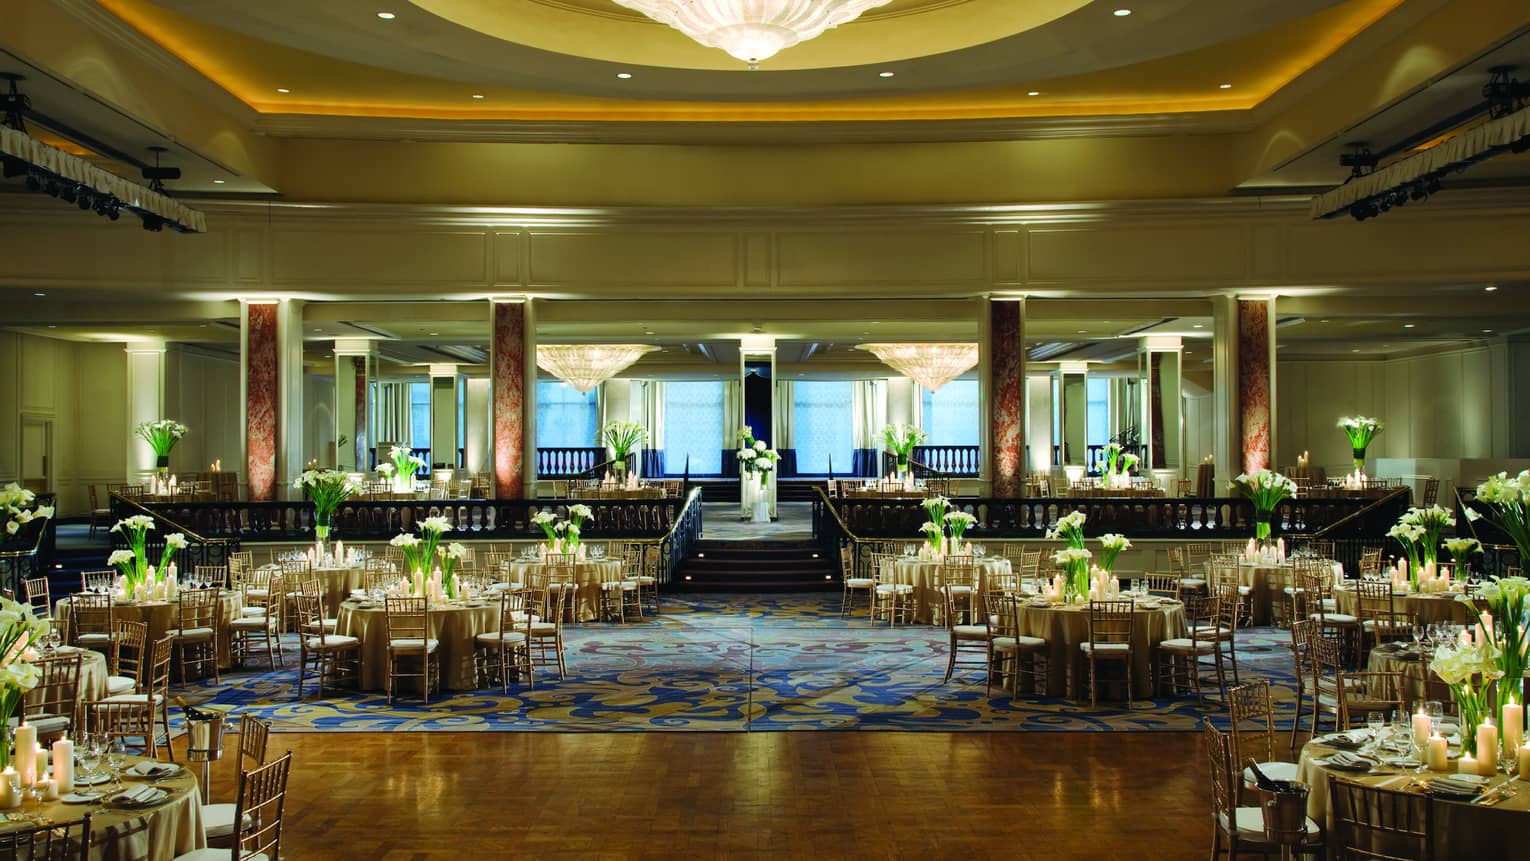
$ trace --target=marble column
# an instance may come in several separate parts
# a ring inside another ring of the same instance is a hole
[[[156,469],[156,457],[153,450],[136,432],[136,428],[143,423],[168,418],[184,421],[184,417],[166,415],[166,372],[167,362],[166,345],[162,340],[129,342],[124,349],[127,354],[126,375],[127,410],[126,414],[127,470],[124,478],[127,483],[140,484]],[[191,428],[188,433],[207,430]]]
[[[1243,471],[1248,473],[1271,466],[1273,446],[1274,384],[1273,298],[1240,298],[1237,305],[1238,345],[1238,407]]]
[[[534,343],[530,356],[527,350],[528,333],[531,327],[529,303],[517,301],[496,301],[491,303],[492,322],[491,349],[492,425],[494,486],[497,499],[510,499],[528,496],[527,485],[535,479],[528,469],[526,451],[528,437],[534,439],[534,433],[529,433],[525,417],[529,393],[534,389],[535,371],[528,375],[527,368],[534,360]]]
[[[279,353],[277,331],[278,305],[274,302],[249,303],[243,305],[243,343],[246,466],[248,497],[251,501],[274,501],[277,470],[278,420],[280,399],[278,365]]]
[[[1018,498],[1023,495],[1026,466],[1024,457],[1025,427],[1025,356],[1023,330],[1024,299],[989,302],[991,358],[989,364],[990,438],[992,495],[997,498]]]

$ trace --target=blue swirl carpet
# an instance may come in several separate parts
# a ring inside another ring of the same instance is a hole
[[[539,671],[535,687],[444,693],[427,705],[414,698],[397,698],[391,707],[382,693],[326,692],[326,699],[295,700],[295,669],[226,673],[221,684],[190,685],[187,700],[223,703],[272,721],[277,731],[779,731],[802,730],[1007,731],[1193,731],[1205,713],[1225,725],[1225,710],[1209,700],[1204,712],[1193,697],[1136,702],[1132,710],[1102,701],[1098,710],[1068,699],[1024,696],[1012,701],[1004,690],[987,697],[982,671],[959,672],[943,685],[947,643],[943,628],[870,626],[864,618],[840,619],[837,595],[806,595],[669,597],[662,617],[625,625],[585,624],[566,628],[569,679]],[[1286,631],[1256,628],[1238,635],[1242,680],[1270,679],[1280,724],[1289,727],[1296,695]],[[290,641],[289,663],[296,658],[296,641]]]

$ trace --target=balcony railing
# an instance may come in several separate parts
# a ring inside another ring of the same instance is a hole
[[[606,460],[606,450],[602,447],[538,447],[537,452],[536,476],[540,479],[560,480],[586,477]]]

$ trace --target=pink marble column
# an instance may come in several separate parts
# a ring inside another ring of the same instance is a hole
[[[1237,301],[1238,317],[1238,404],[1243,471],[1247,474],[1270,466],[1272,431],[1272,373],[1270,351],[1270,324],[1271,302],[1265,299],[1247,300],[1241,299]]]
[[[1023,339],[1023,301],[991,301],[990,306],[990,335],[989,388],[991,407],[992,495],[998,498],[1019,498],[1022,494],[1025,474],[1024,441],[1025,357]]]
[[[370,418],[368,393],[369,387],[368,370],[368,356],[352,356],[351,360],[353,365],[355,383],[354,388],[354,431],[352,435],[352,445],[357,470],[368,471],[368,451],[370,447]]]
[[[525,347],[526,310],[524,304],[503,302],[492,304],[491,376],[492,380],[493,458],[496,498],[513,499],[523,496],[524,463],[523,458],[524,431],[523,410],[525,387]]]
[[[279,391],[277,317],[278,307],[275,303],[247,305],[246,348],[246,376],[247,422],[246,433],[248,492],[250,501],[273,501],[275,497]]]

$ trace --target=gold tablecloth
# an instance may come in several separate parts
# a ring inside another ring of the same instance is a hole
[[[106,656],[101,652],[69,646],[62,646],[53,652],[54,657],[65,657],[78,653],[82,656],[78,687],[78,696],[81,701],[91,701],[103,699],[107,694],[107,678],[109,674]],[[46,696],[42,691],[34,691],[32,695],[35,700]],[[81,732],[77,728],[70,735],[77,735]]]
[[[897,582],[911,584],[914,588],[913,592],[915,621],[926,624],[933,624],[942,621],[940,610],[943,606],[939,575],[941,564],[934,561],[898,558],[883,562],[893,566],[893,574]],[[1010,561],[1003,557],[989,557],[975,561],[976,588],[979,594],[986,591],[986,578],[992,573],[1008,573],[1012,570]]]
[[[1088,661],[1079,645],[1088,641],[1089,621],[1088,605],[1034,606],[1022,598],[1018,606],[1018,624],[1020,634],[1047,640],[1049,661],[1047,684],[1049,696],[1068,696],[1070,690],[1079,695],[1086,690]],[[1188,636],[1184,607],[1177,600],[1155,608],[1138,607],[1134,615],[1132,667],[1133,697],[1146,699],[1152,696],[1153,682],[1152,667],[1157,645],[1164,640]]]
[[[181,772],[170,778],[159,780],[155,785],[169,792],[170,796],[166,801],[146,809],[129,810],[97,805],[44,802],[39,806],[28,805],[17,811],[29,816],[44,817],[59,823],[80,820],[86,812],[92,814],[92,845],[91,858],[95,861],[165,861],[206,846],[197,780],[192,771],[183,764]],[[129,776],[123,779],[123,788],[130,790],[148,782]],[[133,756],[126,759],[129,766],[145,758]],[[111,784],[102,784],[92,789],[98,789]]]
[[[148,626],[147,643],[151,644],[162,638],[168,630],[179,627],[179,605],[172,601],[148,601],[144,602],[118,602],[113,605],[114,618],[120,620],[145,622]],[[222,615],[217,638],[218,663],[220,668],[226,669],[232,665],[229,622],[238,617],[243,604],[243,595],[235,591],[224,591],[221,597]],[[67,598],[59,601],[55,604],[54,618],[61,624],[68,624],[71,608]]]
[[[575,565],[575,577],[579,587],[575,600],[575,616],[580,622],[598,619],[600,615],[600,584],[604,577],[621,577],[623,561],[618,558],[607,558],[600,560],[585,560]],[[503,575],[511,583],[525,584],[528,570],[543,567],[544,563],[537,561],[513,560],[506,563]]]
[[[1371,672],[1396,672],[1402,675],[1402,698],[1404,705],[1410,713],[1417,711],[1420,703],[1432,699],[1427,695],[1428,679],[1433,675],[1428,668],[1430,654],[1419,649],[1417,645],[1409,641],[1402,643],[1388,643],[1372,649],[1367,659],[1367,670]],[[1438,696],[1431,698],[1444,700],[1449,698],[1448,690],[1441,681],[1436,680]]]
[[[323,598],[324,616],[332,618],[337,615],[342,602],[348,598],[353,590],[364,588],[365,570],[362,566],[336,566],[334,567],[316,567],[312,569],[312,576],[319,581],[324,591]],[[297,591],[298,584],[289,582],[284,584],[283,590],[287,592]],[[280,573],[278,566],[273,573]]]
[[[473,663],[475,635],[499,630],[499,603],[493,602],[477,607],[457,605],[432,605],[429,609],[429,636],[440,641],[438,647],[442,689],[472,690],[476,685]],[[336,633],[357,638],[361,641],[362,659],[361,686],[367,690],[384,690],[387,686],[387,641],[385,612],[382,606],[365,606],[347,600],[340,606]]]
[[[1470,608],[1455,600],[1455,593],[1400,594],[1393,592],[1393,611],[1428,624],[1447,622],[1466,624],[1477,620]],[[1340,613],[1358,616],[1358,596],[1352,585],[1341,585],[1334,588],[1333,594]]]
[[[1288,559],[1287,563],[1263,564],[1240,561],[1237,568],[1240,586],[1249,587],[1252,618],[1252,624],[1257,626],[1270,625],[1274,622],[1273,608],[1290,600],[1283,590],[1289,586],[1294,586],[1296,581],[1296,564]],[[1204,572],[1209,581],[1213,564],[1208,560],[1204,565]],[[1335,563],[1335,582],[1342,576],[1342,567]]]
[[[1530,824],[1530,783],[1518,782],[1516,795],[1490,807],[1437,799],[1431,799],[1435,858],[1445,861],[1518,857],[1524,850],[1526,830]],[[1415,779],[1456,773],[1456,760],[1452,759],[1447,772],[1415,774],[1411,768],[1384,775],[1336,771],[1316,762],[1338,750],[1312,741],[1304,747],[1300,756],[1298,780],[1309,787],[1308,816],[1330,831],[1333,825],[1327,778],[1331,773],[1347,780],[1394,790],[1406,789]],[[1496,786],[1511,778],[1500,774],[1490,780],[1489,786]]]

